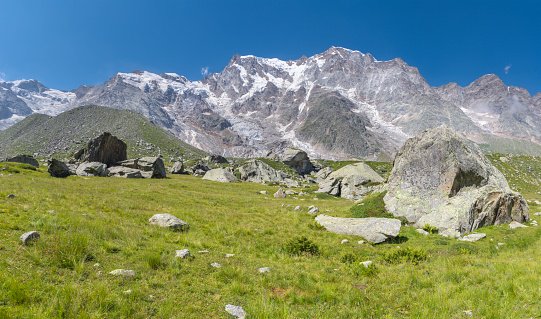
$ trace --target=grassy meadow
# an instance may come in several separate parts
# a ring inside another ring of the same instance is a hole
[[[252,183],[221,184],[186,175],[174,176],[162,180],[85,177],[51,178],[44,168],[33,170],[24,165],[0,163],[0,213],[0,318],[234,318],[223,310],[226,304],[243,306],[249,318],[541,318],[541,263],[541,227],[511,229],[506,225],[483,228],[488,237],[476,243],[466,243],[432,234],[424,237],[410,227],[403,227],[399,236],[393,242],[376,245],[358,244],[360,237],[339,235],[321,230],[307,211],[309,205],[316,205],[323,214],[353,218],[355,203],[325,195],[289,196],[283,200],[271,196],[279,187]],[[520,163],[536,168],[540,158],[513,157],[501,167],[515,189],[520,187],[529,201],[531,218],[541,222],[533,213],[541,211],[535,200],[541,200],[538,171],[520,173],[533,178],[523,179],[514,171]],[[189,223],[189,232],[175,232],[149,225],[148,218],[158,213],[169,213]],[[29,245],[20,244],[19,236],[30,230],[37,230],[42,237]],[[114,277],[108,273],[118,268],[135,270],[136,276],[128,278]],[[304,252],[297,244],[301,238],[317,248],[317,253]],[[175,258],[175,250],[189,249],[193,257],[185,259]],[[358,262],[372,260],[374,265],[367,268]],[[258,273],[259,267],[270,267],[270,273]],[[221,268],[211,267],[211,263],[221,263]],[[387,172],[389,168],[382,164],[381,172]],[[312,191],[314,187],[294,190]],[[259,194],[265,189],[270,195]]]

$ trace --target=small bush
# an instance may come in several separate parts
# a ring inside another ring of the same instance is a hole
[[[155,270],[161,268],[165,266],[161,259],[161,257],[160,255],[152,254],[147,254],[144,259],[147,264],[151,269]]]
[[[367,267],[362,264],[352,264],[351,267],[351,271],[354,276],[359,277],[370,277],[375,276],[378,272],[378,271],[377,267],[373,264],[368,265],[368,267]]]
[[[320,231],[325,230],[326,228],[317,222],[315,221],[314,221],[310,223],[309,222],[308,227],[313,230]]]
[[[419,264],[419,263],[428,259],[428,255],[426,251],[421,248],[415,249],[410,248],[409,246],[404,249],[398,249],[383,255],[383,258],[387,263],[392,264],[398,264],[407,262],[411,263],[415,265]]]
[[[362,202],[357,204],[350,208],[350,212],[352,217],[359,218],[376,217],[391,218],[396,218],[385,210],[385,204],[383,198],[387,192],[385,190],[384,192],[372,194],[367,196]]]
[[[287,242],[284,247],[286,252],[292,255],[319,255],[319,246],[315,243],[306,238],[307,237],[301,236],[303,237],[296,237]]]
[[[351,253],[344,253],[346,254],[342,255],[341,259],[340,259],[342,263],[346,264],[350,264],[354,263],[357,259],[355,255]]]
[[[433,226],[429,225],[431,224],[426,223],[423,227],[422,229],[426,231],[431,234],[434,234],[438,232],[437,227]]]
[[[456,243],[451,246],[451,249],[455,251],[456,253],[461,254],[470,254],[474,253],[478,251],[478,248],[471,244],[467,243]]]

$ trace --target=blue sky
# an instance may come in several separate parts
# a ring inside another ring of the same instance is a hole
[[[230,1],[180,0],[174,1],[102,0],[80,1],[18,1],[0,0],[0,79],[11,80],[35,78],[51,88],[70,90],[83,84],[96,85],[104,82],[116,73],[141,69],[156,73],[174,72],[193,80],[201,80],[203,67],[211,73],[220,72],[234,54],[274,57],[286,60],[319,54],[332,46],[339,46],[372,54],[378,61],[402,57],[409,65],[416,66],[431,85],[438,86],[453,81],[464,87],[484,74],[495,73],[508,85],[525,87],[533,95],[541,90],[541,1],[453,0],[417,1],[413,0],[333,1]]]

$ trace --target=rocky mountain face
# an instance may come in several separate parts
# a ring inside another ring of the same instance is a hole
[[[452,83],[439,87],[431,87],[415,67],[411,67],[399,58],[388,61],[377,61],[372,55],[341,48],[332,47],[323,53],[293,61],[285,61],[248,56],[234,56],[222,72],[210,75],[203,80],[193,82],[173,73],[155,74],[144,71],[117,74],[101,86],[82,86],[70,93],[49,89],[35,81],[0,82],[0,128],[6,128],[31,113],[54,115],[79,105],[94,104],[139,112],[186,142],[205,151],[239,157],[263,156],[270,151],[279,152],[289,146],[306,150],[311,157],[342,159],[357,158],[368,160],[390,160],[405,140],[425,130],[444,124],[480,143],[492,143],[495,137],[521,138],[526,143],[539,143],[541,139],[541,92],[533,97],[524,89],[506,86],[496,75],[486,75],[464,88]]]

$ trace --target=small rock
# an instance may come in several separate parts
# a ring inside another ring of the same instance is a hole
[[[263,267],[258,269],[258,273],[268,273],[270,272],[270,268],[268,267]]]
[[[466,310],[465,309],[464,314],[468,316],[472,316],[473,315],[472,311],[468,310]]]
[[[298,193],[292,190],[286,190],[285,193],[287,195],[294,195],[298,194]]]
[[[520,228],[522,228],[529,227],[527,226],[515,221],[514,221],[509,224],[509,225],[511,229]]]
[[[205,253],[209,253],[209,251],[207,250],[201,250],[203,251],[198,251],[198,253],[204,254]]]
[[[21,240],[23,244],[26,244],[33,240],[40,238],[40,234],[36,231],[29,231],[31,232],[27,232],[20,236],[20,240]]]
[[[228,305],[225,306],[225,311],[234,316],[240,319],[244,319],[245,318],[247,314],[246,313],[243,309],[242,307],[228,304]]]
[[[215,268],[221,268],[221,264],[217,263],[211,263],[211,266]]]
[[[226,259],[227,258],[233,257],[236,255],[234,254],[225,254]]]
[[[294,211],[300,211],[301,209],[301,207],[300,206],[296,206],[294,209]]]
[[[345,244],[349,243],[349,240],[345,239],[344,238],[341,242],[341,244]]]
[[[359,243],[357,244],[361,245],[367,243],[363,240],[361,240],[357,242]]]
[[[108,273],[114,276],[118,276],[129,277],[135,276],[135,271],[131,270],[119,269],[117,269],[110,272]]]
[[[536,216],[541,216],[541,212],[537,212],[537,213],[532,214]]]
[[[367,268],[374,262],[370,261],[363,261],[365,262],[361,262],[359,263],[363,265]]]
[[[176,255],[174,256],[180,258],[184,258],[191,255],[190,254],[190,253],[188,249],[184,249],[180,250],[176,250]]]
[[[97,263],[96,263],[92,266],[95,267],[101,267],[101,264]]]
[[[499,243],[496,245],[501,246],[505,245],[505,243]]]
[[[131,289],[124,291],[123,294],[128,295],[132,293]]]
[[[8,196],[7,194],[7,198],[10,199],[16,198],[17,196],[13,194],[9,194]]]
[[[425,235],[429,235],[429,232],[426,231],[422,229],[416,229],[416,233],[417,232],[421,234],[427,236]]]
[[[474,233],[476,234],[471,234],[457,239],[460,241],[475,242],[481,239],[486,237],[486,234],[484,233]]]
[[[169,214],[156,214],[149,219],[149,223],[152,224],[157,225],[161,227],[167,227],[173,230],[183,231],[189,229],[189,225],[185,222],[174,216]]]
[[[319,211],[318,207],[311,205],[313,206],[309,206],[308,209],[309,209],[308,212],[310,214],[314,214],[314,215],[319,213]]]
[[[260,194],[267,195],[269,195],[269,192],[267,191],[260,191]]]
[[[286,196],[286,194],[282,188],[280,188],[274,195],[275,198],[285,198]]]

